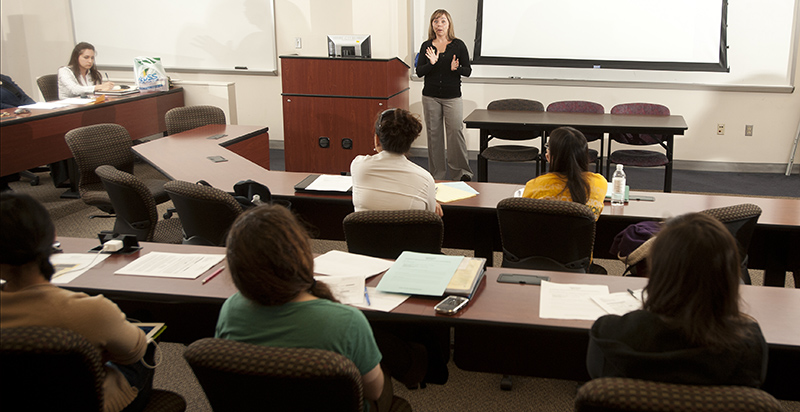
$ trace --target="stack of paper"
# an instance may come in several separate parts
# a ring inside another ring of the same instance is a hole
[[[412,252],[405,251],[401,254],[391,268],[386,272],[378,285],[377,289],[382,292],[432,296],[441,296],[446,293],[459,294],[468,296],[473,293],[483,275],[484,258],[466,258],[462,256],[453,256]]]
[[[409,296],[383,293],[371,287],[365,287],[365,279],[378,274],[386,270],[392,265],[392,261],[367,256],[338,251],[330,251],[314,259],[314,265],[315,279],[326,284],[330,289],[333,295],[342,303],[375,310],[389,312],[406,300]]]
[[[601,316],[608,314],[622,315],[631,311],[641,309],[641,290],[635,292],[637,297],[628,292],[610,294],[607,285],[564,284],[542,281],[541,288],[539,316],[544,319],[587,320],[595,320]]]
[[[445,203],[464,199],[476,196],[480,192],[478,192],[470,186],[464,182],[448,182],[444,183],[436,183],[436,200],[441,203]]]

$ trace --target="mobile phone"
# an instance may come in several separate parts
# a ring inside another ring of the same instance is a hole
[[[501,273],[498,277],[497,282],[502,283],[524,284],[531,285],[540,285],[542,280],[548,281],[551,279],[547,276],[531,275],[517,274],[505,273]]]
[[[438,313],[448,315],[452,315],[456,313],[465,306],[469,302],[468,298],[460,296],[455,296],[451,295],[446,298],[438,303],[433,309]]]

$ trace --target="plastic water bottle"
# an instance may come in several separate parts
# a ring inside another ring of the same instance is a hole
[[[617,164],[616,169],[613,175],[612,181],[612,185],[611,206],[624,206],[624,201],[626,185],[626,175],[623,169],[623,164]]]

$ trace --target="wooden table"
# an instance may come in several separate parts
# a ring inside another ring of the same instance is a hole
[[[351,196],[316,195],[294,192],[294,186],[309,174],[297,172],[269,171],[240,155],[208,141],[205,137],[220,133],[220,129],[206,128],[182,133],[135,146],[134,150],[170,178],[188,181],[205,180],[216,187],[230,192],[237,181],[251,179],[268,186],[275,198],[291,201],[293,210],[311,227],[313,237],[322,239],[345,240],[341,220],[353,210]],[[763,209],[749,251],[751,268],[767,269],[766,285],[783,286],[786,270],[800,271],[800,254],[792,252],[800,249],[800,199],[783,199],[712,195],[657,193],[639,193],[655,197],[655,201],[632,201],[623,207],[612,207],[607,203],[598,221],[595,244],[595,257],[616,259],[608,252],[615,235],[630,224],[645,220],[658,220],[690,212],[745,203],[755,203]],[[512,196],[523,185],[513,184],[468,182],[480,195],[444,205],[444,247],[474,250],[476,255],[487,258],[491,265],[494,251],[501,251],[502,247],[496,215],[496,205],[501,200]],[[206,157],[211,155],[221,155],[229,161],[221,163],[211,163]],[[235,136],[238,130],[227,125],[230,136]]]
[[[142,93],[116,97],[107,96],[105,103],[86,105],[73,105],[63,108],[48,110],[32,109],[30,114],[14,115],[14,108],[1,110],[15,116],[0,118],[0,177],[44,165],[73,157],[63,137],[70,130],[84,126],[102,123],[116,123],[125,127],[133,140],[164,132],[166,128],[164,116],[171,108],[184,106],[184,93],[182,88],[174,88],[166,92],[150,93]]]
[[[603,114],[588,113],[513,111],[476,109],[463,120],[467,128],[480,128],[480,150],[481,154],[487,147],[490,139],[489,130],[524,130],[541,131],[542,135],[540,152],[544,153],[547,133],[561,126],[571,126],[587,133],[649,133],[662,135],[666,144],[666,155],[668,159],[665,174],[665,192],[671,192],[673,160],[674,135],[683,135],[688,128],[683,117],[678,115],[664,116]],[[487,182],[487,159],[478,156],[478,181]]]
[[[539,286],[499,284],[496,280],[500,272],[545,274],[558,283],[607,284],[611,293],[644,287],[646,279],[550,272],[539,272],[511,269],[490,268],[468,307],[452,317],[437,315],[432,308],[439,300],[411,297],[390,313],[365,311],[369,319],[394,319],[453,326],[455,330],[454,362],[461,368],[467,370],[580,380],[588,379],[585,367],[585,357],[591,321],[543,319],[539,317]],[[166,322],[168,327],[163,339],[187,343],[203,337],[213,336],[219,309],[224,300],[236,291],[227,269],[207,284],[201,284],[207,273],[194,280],[112,275],[115,271],[141,255],[154,251],[184,253],[224,253],[224,248],[150,243],[142,242],[143,249],[131,255],[113,255],[64,287],[92,294],[103,294],[117,303],[127,315],[141,320]],[[796,391],[800,372],[800,290],[743,286],[741,290],[744,311],[759,322],[770,349],[769,374],[764,388],[780,399],[800,399],[800,392]],[[98,243],[94,239],[59,238],[65,252],[84,252]],[[376,285],[380,277],[369,279],[368,285]]]

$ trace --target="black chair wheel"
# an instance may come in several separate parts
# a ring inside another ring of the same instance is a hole
[[[31,187],[32,186],[36,186],[39,185],[40,181],[40,177],[39,176],[35,176],[30,182]]]
[[[507,391],[513,390],[512,389],[512,377],[509,375],[503,375],[500,386],[502,390]]]

